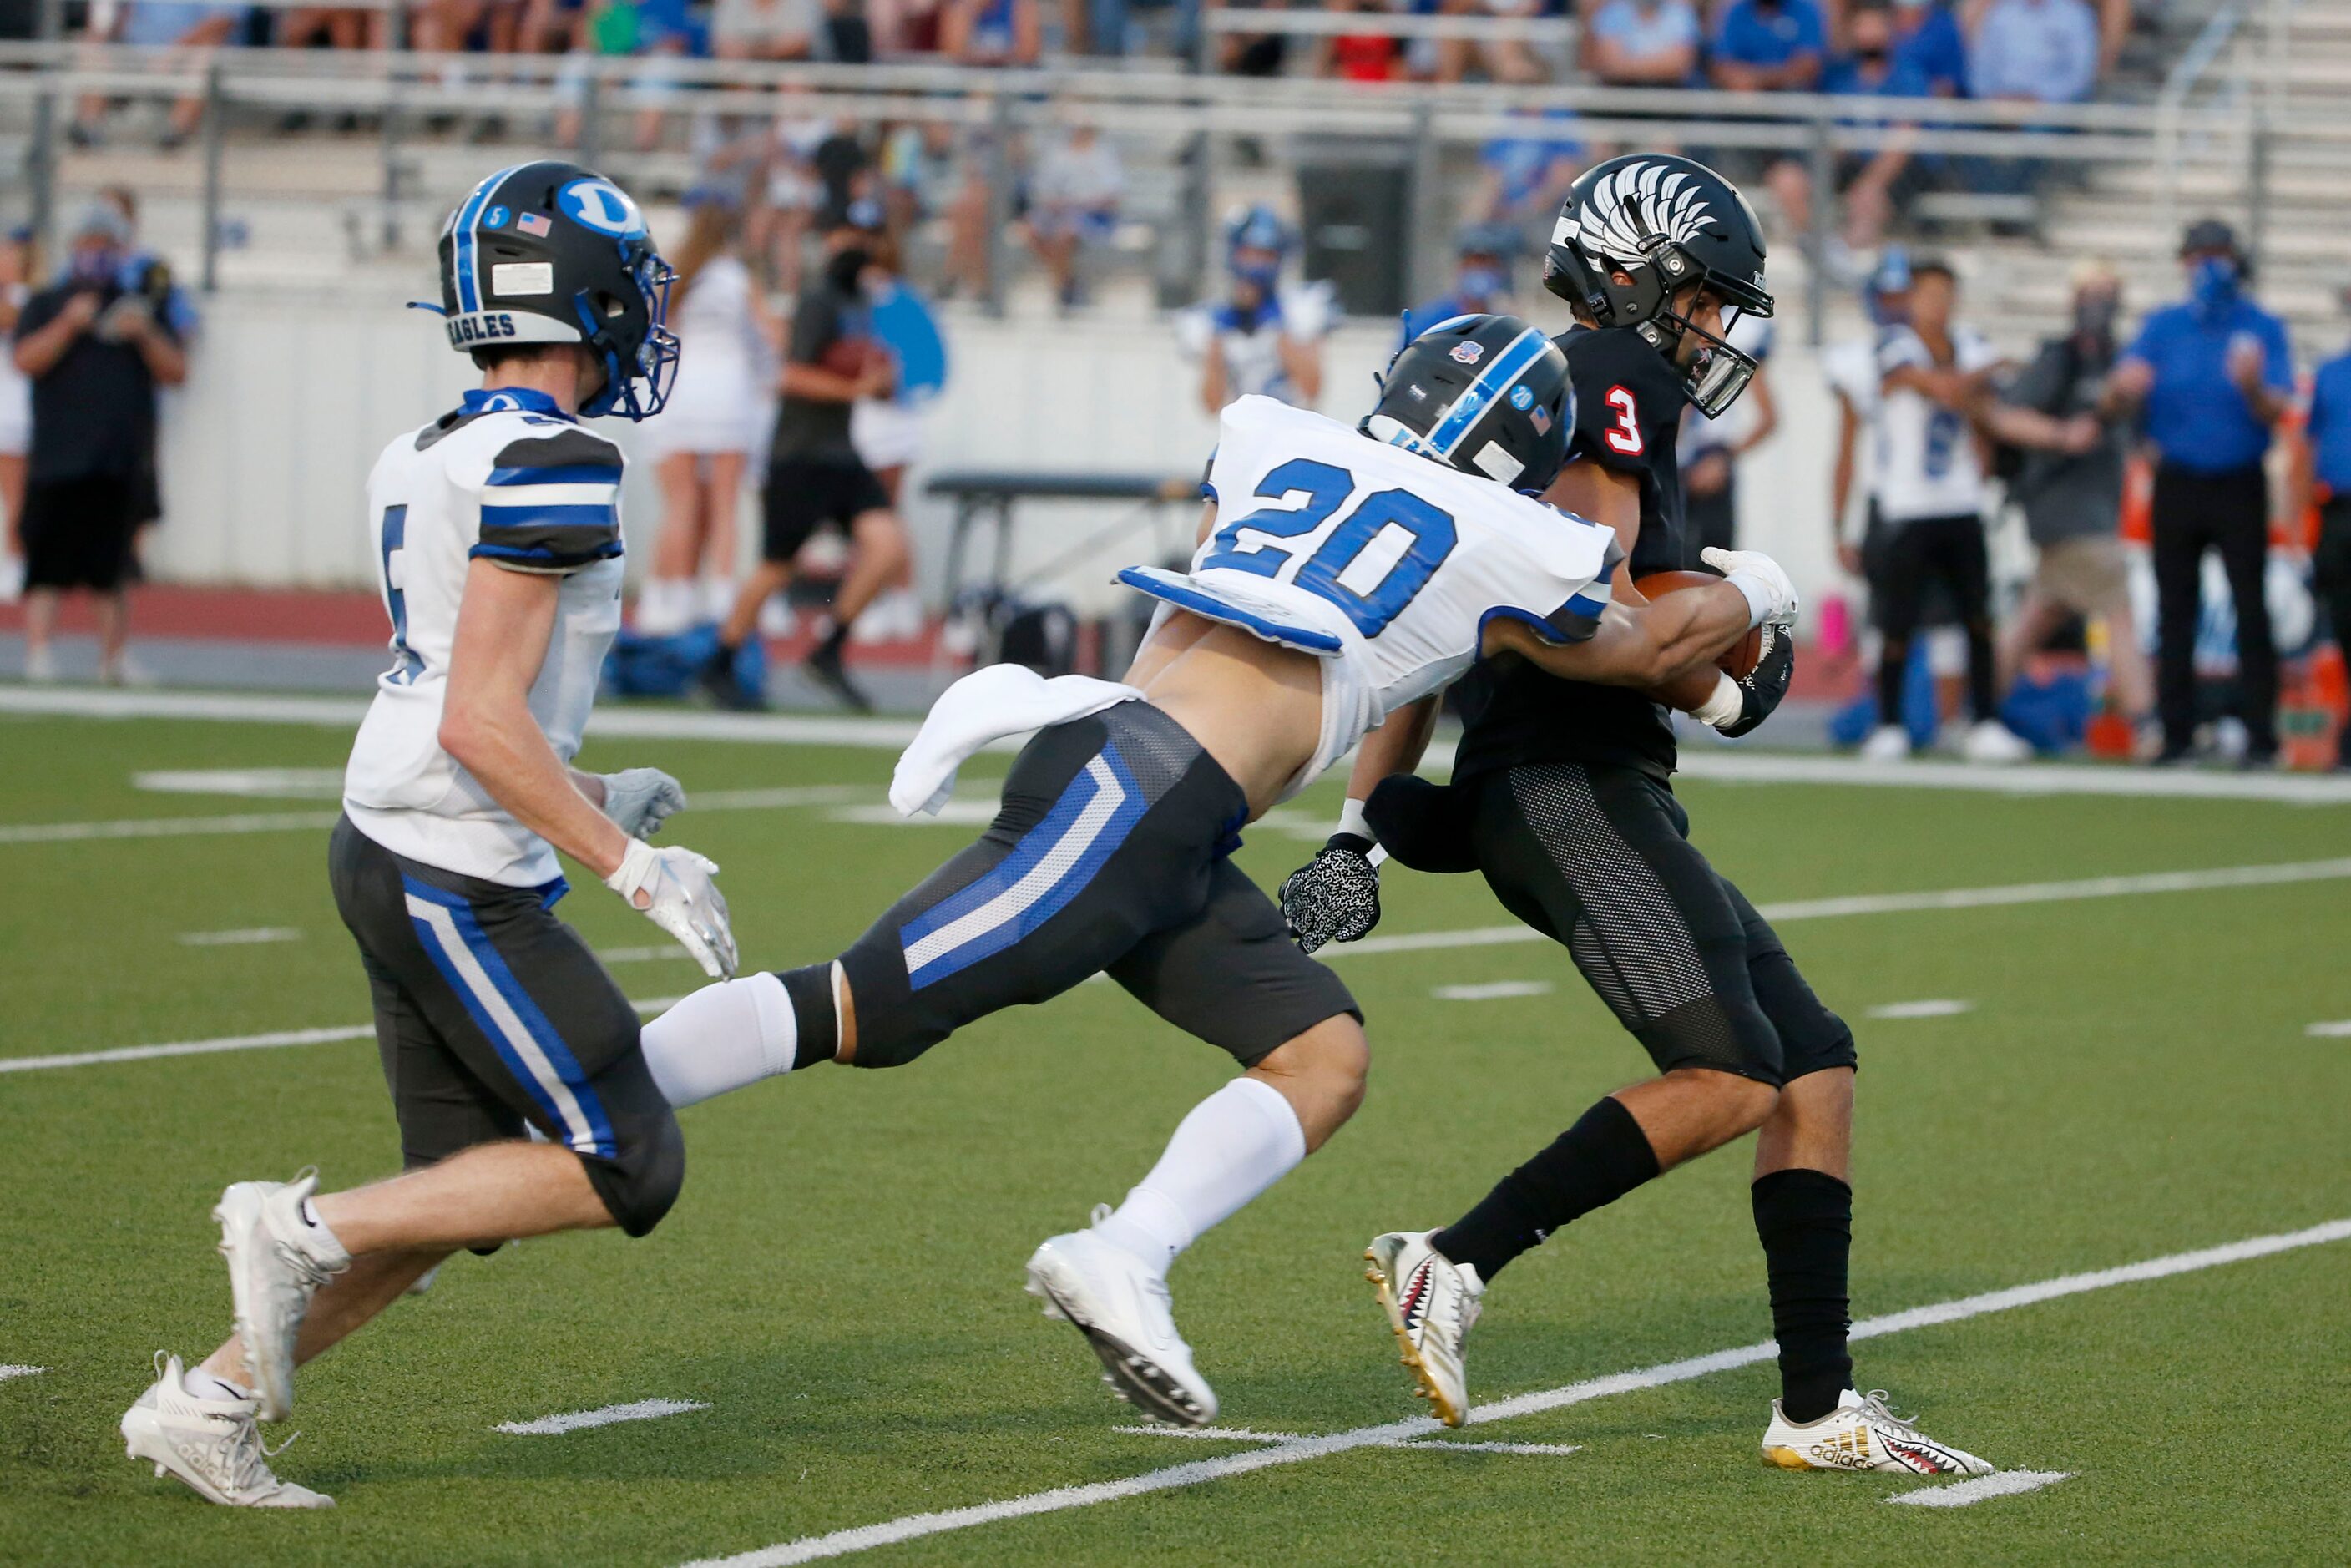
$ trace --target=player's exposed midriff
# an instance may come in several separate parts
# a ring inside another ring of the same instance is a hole
[[[1150,701],[1177,721],[1247,793],[1251,821],[1270,808],[1318,749],[1322,729],[1322,673],[1319,657],[1270,643],[1238,628],[1217,625],[1148,677],[1144,688]]]

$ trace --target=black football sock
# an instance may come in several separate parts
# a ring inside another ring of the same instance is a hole
[[[1463,1218],[1437,1235],[1431,1244],[1447,1260],[1474,1266],[1482,1280],[1489,1281],[1503,1266],[1578,1217],[1612,1202],[1660,1174],[1657,1160],[1638,1123],[1618,1100],[1604,1097],[1549,1146],[1509,1176]]]
[[[778,973],[791,1004],[797,1026],[794,1071],[835,1060],[839,1041],[839,1016],[833,974],[834,964],[830,961]]]
[[[1909,661],[1909,644],[1907,641],[1897,643],[1888,641],[1882,653],[1876,681],[1878,725],[1900,727],[1905,726],[1904,697]]]
[[[1848,1344],[1852,1188],[1844,1182],[1820,1171],[1797,1168],[1773,1172],[1755,1181],[1750,1191],[1755,1225],[1765,1253],[1772,1318],[1782,1382],[1782,1410],[1790,1420],[1805,1424],[1834,1410],[1843,1390],[1852,1385],[1852,1365]]]

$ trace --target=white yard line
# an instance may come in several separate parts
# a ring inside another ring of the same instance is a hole
[[[2305,1030],[2306,1036],[2313,1038],[2337,1038],[2351,1037],[2351,1019],[2311,1023]]]
[[[1213,1427],[1190,1428],[1161,1425],[1119,1426],[1113,1430],[1124,1434],[1191,1439],[1241,1441],[1265,1445],[1282,1445],[1313,1440],[1310,1435],[1265,1433],[1251,1429]],[[1375,1446],[1467,1452],[1501,1453],[1513,1455],[1562,1457],[1582,1451],[1581,1446],[1531,1443],[1446,1441],[1433,1436],[1388,1439]]]
[[[193,946],[219,946],[268,944],[299,940],[303,933],[297,927],[258,927],[205,932],[184,933],[177,938],[180,945]]]
[[[1427,1450],[1492,1453],[1529,1456],[1563,1457],[1583,1451],[1582,1446],[1531,1443],[1493,1442],[1458,1442],[1429,1438],[1396,1444],[1392,1446],[1424,1451]]]
[[[1944,1018],[1962,1015],[1972,1010],[1973,1003],[1960,999],[1931,998],[1907,1002],[1888,1004],[1869,1008],[1865,1016],[1878,1019],[1909,1019]]]
[[[1938,1508],[1966,1507],[1989,1499],[2036,1490],[2072,1479],[2074,1472],[2054,1472],[2012,1469],[1949,1485],[1930,1486],[1904,1492],[1884,1500],[1888,1503]]]
[[[8,1364],[0,1364],[0,1382],[38,1375],[48,1369],[41,1366]]]
[[[542,1417],[530,1421],[502,1423],[492,1429],[514,1435],[551,1435],[619,1423],[646,1420],[710,1408],[708,1402],[674,1400],[656,1398]]]
[[[1113,1481],[1065,1487],[964,1508],[925,1513],[791,1541],[727,1557],[695,1560],[691,1568],[780,1568],[1009,1520],[1084,1508],[1217,1480],[1369,1447],[1384,1447],[1443,1430],[1434,1417],[1419,1416],[1181,1464]],[[1867,1338],[2001,1312],[2050,1300],[2202,1270],[2351,1238],[2351,1218],[2301,1229],[1962,1298],[1855,1322],[1851,1336]],[[1777,1348],[1769,1341],[1507,1399],[1472,1408],[1469,1422],[1483,1424],[1687,1381],[1770,1359]]]
[[[2241,800],[2313,805],[2351,805],[2351,779],[2319,774],[2250,773],[2065,763],[1996,768],[1931,759],[1871,764],[1848,756],[1762,752],[1695,745],[1684,747],[1678,763],[1684,777],[1737,782],[1934,789],[2024,796],[2060,794],[2171,799]],[[0,714],[108,718],[152,718],[356,727],[368,704],[364,697],[298,696],[154,690],[141,692],[0,686]],[[910,743],[919,727],[916,719],[789,715],[741,715],[608,705],[593,714],[590,736],[821,745],[896,750]],[[1429,749],[1427,766],[1437,770],[1449,766],[1454,746],[1443,741]],[[1026,737],[1011,737],[989,749],[1015,750]]]
[[[1913,912],[1955,910],[2165,893],[2205,891],[2351,878],[2351,857],[2346,859],[1907,894],[1871,895],[1764,904],[1761,912],[1775,922]],[[372,1033],[371,1026],[352,1026],[37,1057],[0,1058],[0,1073],[347,1040]],[[1401,952],[1538,942],[1548,939],[1524,926],[1510,925],[1372,937],[1352,945],[1332,945],[1321,949],[1321,956],[1335,958]],[[638,1004],[642,1011],[669,1006],[674,998]]]
[[[1510,980],[1477,984],[1445,985],[1433,988],[1431,994],[1435,998],[1457,1001],[1475,1001],[1530,997],[1548,994],[1554,988],[1552,982],[1537,980]]]
[[[54,1055],[25,1057],[0,1057],[0,1073],[87,1066],[116,1062],[336,1042],[372,1037],[376,1031],[372,1024],[325,1027]],[[674,1005],[681,997],[662,997],[632,1003],[640,1012],[656,1012]]]

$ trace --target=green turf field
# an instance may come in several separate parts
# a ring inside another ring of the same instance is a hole
[[[229,1299],[205,1212],[225,1182],[319,1166],[331,1186],[389,1173],[397,1151],[371,1042],[353,1040],[0,1073],[0,1364],[47,1369],[0,1382],[0,1561],[100,1563],[574,1563],[664,1565],[1253,1452],[1285,1463],[880,1547],[870,1562],[2343,1562],[2350,1553],[2351,1239],[1876,1337],[1857,1346],[1859,1375],[1935,1433],[2011,1469],[2076,1472],[2063,1484],[1955,1509],[1885,1506],[1918,1482],[1766,1471],[1755,1446],[1776,1380],[1767,1361],[1475,1427],[1461,1439],[1576,1448],[1575,1453],[1436,1452],[1360,1442],[1360,1429],[1418,1414],[1357,1260],[1375,1231],[1442,1223],[1645,1061],[1552,947],[1526,943],[1342,956],[1374,1041],[1370,1100],[1327,1151],[1186,1257],[1174,1276],[1178,1314],[1233,1427],[1359,1437],[1334,1453],[1129,1433],[1076,1335],[1040,1320],[1018,1287],[1027,1252],[1141,1175],[1182,1113],[1230,1070],[1104,984],[980,1025],[904,1072],[814,1071],[686,1112],[690,1176],[677,1210],[653,1238],[567,1237],[452,1262],[437,1285],[307,1371],[285,1476],[338,1495],[332,1513],[247,1515],[211,1508],[124,1460],[113,1425],[162,1346],[198,1358],[226,1329]],[[1871,1316],[2351,1218],[2351,1039],[2304,1030],[2351,1015],[2351,882],[2342,881],[1796,920],[1782,926],[1792,952],[1862,1039],[1855,1312]],[[0,842],[0,1059],[363,1024],[367,992],[325,889],[322,828]],[[2351,854],[2351,808],[1689,783],[1699,841],[1763,904],[2322,860]],[[1471,1345],[1473,1394],[1493,1400],[1752,1344],[1770,1333],[1740,1146],[1580,1222],[1499,1280]],[[671,835],[722,862],[747,967],[825,956],[972,830],[842,822],[828,805],[688,813]],[[0,718],[0,825],[329,811],[321,802],[144,792],[135,771],[338,766],[348,737],[328,727]],[[593,747],[583,763],[658,762],[699,789],[883,784],[887,752],[665,741]],[[1391,873],[1383,936],[1505,923],[1478,882]],[[558,1436],[502,1435],[497,1424],[653,1398],[708,1408]],[[564,909],[601,948],[643,951],[664,938],[590,883]],[[680,957],[615,965],[632,997],[674,996],[699,977]],[[1306,852],[1301,837],[1260,826],[1243,862],[1270,883]],[[1549,994],[1447,1001],[1437,987],[1548,981]],[[1970,1004],[1956,1016],[1871,1019],[1870,1009],[1934,999]],[[190,946],[186,935],[266,929],[292,939]],[[1319,821],[1336,799],[1329,784],[1298,804]]]

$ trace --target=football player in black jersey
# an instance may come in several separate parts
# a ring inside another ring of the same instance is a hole
[[[1479,665],[1461,683],[1465,732],[1447,788],[1412,777],[1436,716],[1433,698],[1395,713],[1359,752],[1339,834],[1283,887],[1283,909],[1303,946],[1360,938],[1377,920],[1374,842],[1416,870],[1481,872],[1507,909],[1558,943],[1655,1062],[1659,1075],[1607,1096],[1451,1227],[1377,1237],[1365,1257],[1407,1364],[1448,1425],[1468,1412],[1461,1346],[1493,1274],[1548,1235],[1681,1163],[1759,1129],[1751,1207],[1764,1252],[1783,1387],[1761,1441],[1764,1459],[1787,1468],[1985,1474],[1986,1462],[1923,1436],[1873,1396],[1855,1392],[1847,1346],[1851,1111],[1855,1056],[1851,1030],[1818,1000],[1756,908],[1687,841],[1687,817],[1668,786],[1677,756],[1668,706],[1740,735],[1761,723],[1785,691],[1793,663],[1788,627],[1764,626],[1764,655],[1743,679],[1707,670],[1677,688],[1647,694],[1562,681],[1508,657]],[[1612,587],[1618,603],[1638,602],[1635,579],[1683,565],[1682,495],[1675,443],[1685,402],[1718,416],[1752,378],[1755,361],[1726,340],[1738,313],[1770,314],[1761,225],[1736,186],[1685,157],[1637,153],[1599,164],[1578,179],[1562,206],[1546,263],[1545,286],[1573,307],[1576,323],[1559,337],[1575,392],[1572,457],[1545,498],[1617,530],[1629,558]],[[1708,549],[1707,562],[1728,571],[1737,554]]]

